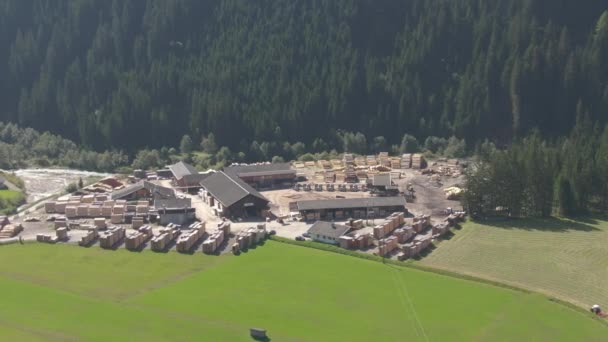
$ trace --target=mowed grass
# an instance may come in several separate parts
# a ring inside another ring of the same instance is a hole
[[[105,340],[250,341],[248,330],[252,326],[267,328],[272,341],[490,341],[503,340],[600,341],[605,339],[606,326],[589,315],[552,302],[545,297],[439,275],[306,248],[269,241],[264,245],[240,256],[221,256],[139,253],[36,244],[0,246],[0,286],[0,340]]]
[[[422,260],[422,264],[508,283],[534,290],[586,307],[596,303],[608,308],[608,222],[597,220],[574,221],[552,218],[544,219],[506,221],[483,224],[468,222],[449,240],[440,243],[439,247]]]
[[[23,198],[23,194],[21,192],[12,190],[0,190],[0,198],[13,202],[17,202],[21,200]]]

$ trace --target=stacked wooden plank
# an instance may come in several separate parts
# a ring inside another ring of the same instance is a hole
[[[346,179],[346,174],[343,172],[336,172],[335,175],[335,182],[338,183],[344,183]]]
[[[412,168],[415,169],[422,169],[426,168],[426,162],[422,154],[416,154],[412,155]]]
[[[68,236],[68,232],[67,228],[63,227],[64,228],[60,228],[56,229],[56,236],[58,241],[66,241],[70,238]]]
[[[7,224],[2,227],[0,231],[0,239],[8,238],[12,238],[24,230],[21,224]]]
[[[352,228],[355,229],[360,229],[364,228],[364,221],[362,219],[352,220]]]
[[[339,244],[340,247],[346,249],[355,249],[354,244],[355,246],[354,238],[349,236],[340,236],[338,240]]]
[[[357,166],[367,166],[366,158],[362,156],[359,156],[355,158],[354,164]]]
[[[95,200],[95,195],[91,194],[86,195],[82,196],[81,201],[81,203],[93,203]]]
[[[401,228],[396,229],[393,233],[393,235],[397,237],[398,241],[398,243],[402,243],[401,244],[405,243],[410,239],[416,234],[412,227],[410,226],[406,226]]]
[[[51,236],[53,235],[43,234],[37,234],[36,236],[36,240],[39,242],[49,243],[53,243],[56,242],[56,237]]]
[[[431,224],[430,216],[428,215],[422,215],[414,217],[414,222],[412,226],[417,233],[419,233],[423,231],[428,228]]]
[[[328,171],[330,172],[325,172],[323,176],[323,181],[321,182],[328,183],[332,183],[336,181],[336,174],[332,171]]]
[[[66,217],[57,217],[54,222],[54,227],[55,229],[65,227],[67,227],[67,221]]]
[[[227,237],[230,235],[231,231],[231,223],[228,221],[223,221],[217,225],[217,229],[223,231],[226,237]],[[204,225],[204,222],[203,223]]]
[[[325,173],[321,171],[318,171],[317,173],[316,171],[313,177],[313,180],[316,182],[324,182],[325,180]]]
[[[378,165],[380,165],[389,168],[391,167],[391,160],[389,159],[388,152],[380,152],[378,156]]]
[[[332,169],[332,165],[330,161],[326,160],[319,160],[317,163],[318,167],[322,168],[323,169],[328,170]]]
[[[44,204],[45,212],[48,213],[55,213],[56,207],[56,202],[50,201],[51,202],[47,202]]]
[[[76,218],[77,216],[77,207],[75,206],[70,205],[66,205],[65,210],[65,214],[67,218]]]
[[[397,237],[393,236],[383,239],[379,240],[379,245],[378,254],[381,256],[385,256],[389,254],[399,247],[397,240]]]
[[[444,222],[437,224],[432,227],[432,233],[433,237],[440,237],[444,235],[450,231],[450,224],[447,222]]]
[[[102,216],[102,209],[101,202],[96,202],[98,203],[94,203],[89,206],[87,216],[90,217],[98,217]]]
[[[368,155],[366,158],[366,162],[367,166],[374,166],[378,165],[378,163],[375,156],[371,155]]]
[[[217,249],[224,241],[225,235],[223,230],[216,230],[215,232],[211,233],[211,234],[207,240],[203,242],[203,246],[202,247],[203,253],[210,254],[214,254]]]
[[[121,227],[113,227],[106,231],[101,233],[99,238],[101,247],[107,249],[113,248],[114,246],[125,238],[125,229]]]
[[[131,233],[126,237],[125,244],[127,249],[132,250],[136,250],[140,249],[145,242],[151,238],[153,234],[151,226],[146,225],[141,227],[135,232]]]
[[[401,160],[401,168],[404,169],[410,169],[412,166],[412,155],[410,154],[403,154]]]
[[[199,241],[203,238],[205,231],[205,226],[201,224],[201,225],[196,226],[197,228],[182,232],[178,238],[176,246],[177,247],[177,251],[182,253],[186,253],[190,252],[193,246]]]
[[[110,217],[110,222],[113,224],[120,224],[124,222],[124,215],[122,214],[112,214]]]
[[[366,181],[368,178],[368,174],[366,170],[357,170],[356,173],[356,177],[357,177],[359,181]]]
[[[132,218],[132,222],[131,224],[133,229],[138,229],[144,225],[144,218],[142,217],[134,217]]]
[[[331,161],[330,159],[331,166],[332,164],[332,169],[339,169],[343,167],[343,162],[340,160],[336,159],[332,159]]]
[[[93,230],[89,230],[87,234],[81,237],[79,244],[81,246],[88,246],[94,242],[99,236],[98,231],[95,229],[91,229]]]
[[[159,234],[153,237],[151,241],[151,247],[153,251],[164,251],[170,243],[174,240],[179,236],[180,232],[179,228],[174,228],[168,227],[160,230]]]
[[[353,154],[347,153],[346,152],[343,156],[342,161],[344,167],[353,166],[355,161]]]
[[[400,169],[401,167],[402,162],[401,158],[397,157],[393,157],[391,158],[390,159],[390,167],[393,169]]]
[[[77,206],[77,216],[80,217],[86,217],[88,216],[89,206],[85,204],[79,204],[81,205]]]
[[[304,163],[307,168],[314,168],[316,164],[315,163],[314,161],[309,161]]]

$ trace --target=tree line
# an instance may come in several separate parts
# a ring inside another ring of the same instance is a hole
[[[332,151],[335,136],[343,132],[364,132],[369,139],[386,138],[363,142],[355,135],[347,149],[400,145],[405,131],[423,142],[427,136],[452,137],[467,141],[469,150],[486,139],[503,146],[536,130],[544,140],[566,135],[575,122],[577,109],[589,113],[590,121],[605,124],[608,99],[608,7],[605,0],[569,1],[539,0],[454,1],[434,0],[389,1],[347,0],[5,0],[0,5],[0,89],[0,120],[57,134],[96,151],[117,149],[131,155],[144,148],[160,150],[164,146],[179,146],[184,135],[188,135],[195,146],[212,132],[218,145],[236,153],[260,150],[263,155],[278,156],[285,142],[305,144],[316,151]]]
[[[569,136],[553,140],[544,140],[538,132],[534,132],[504,149],[498,149],[489,141],[480,144],[476,150],[477,162],[471,165],[466,174],[466,189],[463,201],[464,206],[473,216],[484,217],[505,214],[514,217],[527,217],[556,215],[569,216],[583,215],[608,209],[608,127],[593,123],[589,115],[580,115]]]

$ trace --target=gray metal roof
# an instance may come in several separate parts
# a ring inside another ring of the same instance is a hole
[[[389,207],[401,206],[405,207],[406,203],[405,197],[398,196],[396,197],[378,197],[362,198],[340,199],[318,200],[297,201],[296,204],[299,211],[308,210],[333,209],[343,209],[366,208]]]
[[[159,195],[160,197],[171,198],[175,198],[175,194],[173,189],[168,188],[160,186],[150,182],[142,180],[134,184],[119,190],[113,191],[111,194],[111,199],[113,200],[123,198],[131,194],[144,188],[148,190],[154,195]]]
[[[180,162],[177,163],[169,166],[169,168],[173,174],[176,179],[181,179],[185,176],[189,175],[198,174],[198,171],[191,165],[180,161]]]
[[[225,206],[229,207],[235,203],[249,195],[255,196],[263,200],[269,202],[266,198],[256,190],[246,183],[234,175],[230,175],[224,172],[218,172],[204,179],[200,184],[204,188],[216,199]]]
[[[189,198],[174,198],[170,199],[155,199],[154,201],[154,205],[155,209],[181,209],[190,208],[191,206],[191,199]]]
[[[317,221],[309,228],[308,233],[311,234],[323,235],[329,237],[338,239],[341,236],[346,234],[351,228],[347,226],[324,221]]]
[[[289,163],[274,163],[272,164],[265,164],[243,165],[236,165],[225,168],[224,171],[229,174],[235,175],[240,177],[253,176],[273,175],[282,174],[291,174],[296,175],[296,170],[292,169]]]

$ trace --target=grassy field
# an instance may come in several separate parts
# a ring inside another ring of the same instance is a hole
[[[590,219],[583,221],[571,221],[552,218],[546,219],[493,222],[486,225],[475,223],[466,223],[450,240],[442,242],[439,247],[422,260],[422,264],[508,283],[548,294],[584,307],[597,303],[608,308],[608,222]]]
[[[17,202],[23,199],[23,195],[21,192],[12,190],[0,190],[0,198],[10,201],[17,201]]]
[[[25,198],[22,192],[11,190],[0,190],[0,214],[10,214],[14,213],[18,206],[24,202]]]
[[[605,339],[607,326],[583,313],[552,302],[543,296],[505,289],[406,268],[402,268],[327,252],[269,241],[264,245],[238,257],[143,253],[36,244],[1,246],[0,254],[0,291],[3,295],[0,307],[0,340],[115,340],[249,341],[248,328],[254,326],[267,328],[272,341],[499,341],[503,340],[600,341]]]

